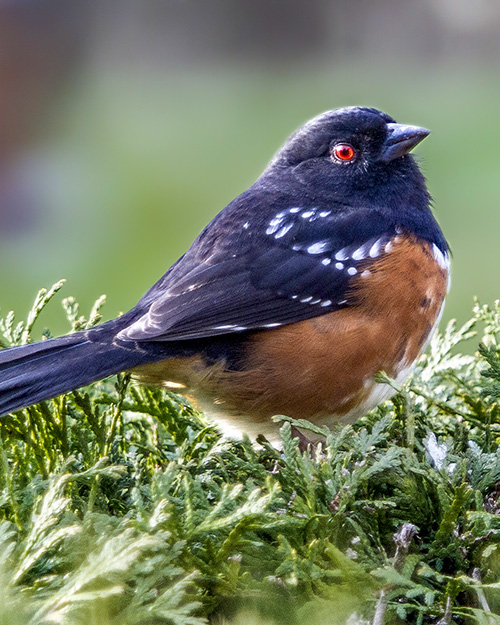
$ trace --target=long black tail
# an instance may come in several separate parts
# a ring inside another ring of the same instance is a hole
[[[115,344],[114,339],[116,332],[111,323],[109,328],[108,323],[91,330],[14,348],[0,350],[0,416],[86,385],[110,375],[159,359],[158,352],[154,353],[141,349],[134,343]]]

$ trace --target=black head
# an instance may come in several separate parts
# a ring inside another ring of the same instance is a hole
[[[402,180],[412,174],[424,183],[418,168],[409,153],[430,131],[420,127],[398,124],[388,115],[374,108],[356,107],[347,107],[323,113],[310,121],[293,133],[271,162],[267,172],[289,170],[304,184],[313,184],[316,193],[321,189],[334,194],[340,201],[344,195],[352,201],[352,192],[366,190],[373,193],[375,187],[383,186],[390,180],[393,184],[398,178]]]
[[[366,222],[363,227],[368,230],[378,224],[386,224],[387,228],[404,229],[438,245],[441,250],[447,250],[447,244],[431,212],[431,199],[422,174],[410,151],[430,133],[425,128],[399,124],[390,116],[374,108],[348,107],[322,113],[294,132],[276,155],[257,183],[258,187],[270,188],[280,190],[282,197],[273,203],[271,210],[297,202],[304,206],[320,206],[331,211],[332,215],[350,215],[351,223],[358,223],[358,217]],[[366,219],[367,212],[372,216]]]

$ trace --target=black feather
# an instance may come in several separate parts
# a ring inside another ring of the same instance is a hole
[[[142,349],[134,343],[122,344],[114,342],[115,331],[113,322],[107,327],[103,326],[91,330],[23,346],[0,350],[0,416],[9,413],[69,391],[89,384],[95,381],[124,370],[165,357],[164,353],[147,346]]]

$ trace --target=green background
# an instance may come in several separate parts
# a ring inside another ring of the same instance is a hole
[[[32,157],[31,179],[36,178],[37,213],[32,226],[2,239],[0,253],[0,309],[3,315],[11,308],[23,316],[38,289],[64,277],[68,280],[62,294],[75,296],[86,310],[102,292],[109,296],[104,312],[107,319],[130,308],[147,289],[182,254],[204,225],[257,177],[287,136],[306,120],[327,109],[354,104],[374,106],[387,111],[400,122],[426,126],[433,132],[416,150],[435,202],[436,215],[453,249],[452,284],[444,318],[467,319],[475,295],[488,304],[500,295],[498,281],[500,208],[499,143],[500,86],[493,71],[478,71],[478,67],[417,67],[408,72],[396,64],[344,62],[332,68],[308,67],[253,71],[250,67],[203,71],[170,72],[157,69],[147,72],[94,68],[68,89],[49,115]],[[57,334],[68,330],[61,307],[51,306],[41,319]]]

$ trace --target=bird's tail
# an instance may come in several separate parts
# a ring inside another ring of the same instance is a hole
[[[105,324],[98,328],[28,345],[0,350],[0,416],[86,385],[112,374],[135,367],[155,359],[132,343],[128,346],[113,344],[113,332],[102,332]]]

